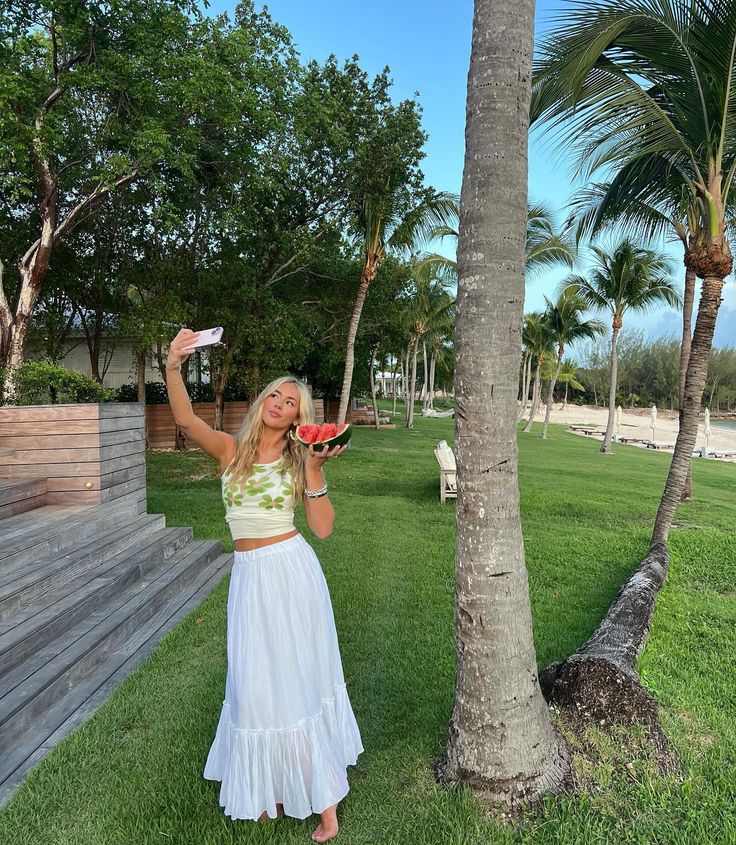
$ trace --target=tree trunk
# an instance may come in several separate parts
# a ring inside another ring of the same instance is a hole
[[[437,766],[438,777],[449,784],[459,782],[484,793],[485,798],[512,806],[527,804],[560,787],[569,766],[567,748],[554,729],[538,684],[528,583],[520,518],[517,467],[516,410],[524,292],[524,258],[527,211],[527,144],[534,15],[534,0],[476,0],[467,103],[466,153],[462,191],[458,256],[458,310],[456,328],[456,438],[458,481],[455,610],[456,664],[455,693],[446,749]]]
[[[553,399],[553,395],[556,382],[560,372],[562,361],[562,350],[560,350],[558,354],[557,366],[553,377],[550,381],[545,417],[541,438],[546,440]]]
[[[610,372],[609,403],[607,425],[606,431],[602,445],[600,449],[601,453],[611,453],[613,432],[615,418],[616,400],[617,376],[617,341],[621,326],[620,321],[615,317],[612,329],[611,349]]]
[[[411,372],[409,394],[407,401],[406,424],[406,428],[413,428],[414,410],[414,405],[416,393],[417,367],[418,345],[418,338],[414,338],[411,359]]]
[[[568,394],[569,382],[565,382],[565,391],[562,409],[564,411],[568,402]]]
[[[377,257],[370,254],[365,258],[348,332],[345,367],[337,420],[337,425],[345,422],[350,400],[350,395],[354,365],[354,347],[360,318],[369,286],[377,274],[379,261]]]
[[[428,384],[429,379],[428,372],[427,350],[426,341],[423,337],[422,343],[423,347],[423,388],[422,407],[424,411],[428,406],[428,399],[429,395]]]
[[[430,385],[429,395],[428,408],[433,410],[434,390],[436,358],[436,352],[433,348],[430,362],[430,366],[429,387]]]
[[[692,327],[692,313],[696,281],[696,272],[688,267],[685,278],[683,301],[683,324],[680,363],[679,388],[679,428],[683,426],[683,412],[686,374],[690,355]],[[691,458],[681,500],[683,501],[690,500],[692,496],[692,458]]]
[[[213,384],[214,400],[214,421],[213,428],[218,431],[223,431],[224,407],[224,393],[228,383],[230,369],[235,350],[235,346],[228,345],[224,352],[222,364],[220,371],[215,379]]]
[[[682,496],[697,436],[698,421],[706,378],[709,359],[723,284],[723,278],[708,276],[703,281],[701,297],[691,344],[684,390],[684,398],[680,426],[665,486],[656,517],[652,541],[666,543],[677,505]]]
[[[378,349],[378,345],[372,350],[369,371],[370,375],[371,393],[374,416],[375,428],[379,430],[379,416],[376,396],[375,381],[375,376],[374,372],[375,368],[375,357]]]
[[[543,356],[537,359],[533,388],[531,409],[529,419],[523,430],[525,434],[530,432],[539,406],[541,390],[541,369],[543,362]]]
[[[394,365],[392,372],[393,377],[392,382],[393,397],[392,406],[392,419],[396,414],[397,392],[397,371],[400,367],[403,374],[403,366],[400,355]]]
[[[517,422],[521,420],[526,410],[529,399],[529,391],[532,387],[531,369],[532,369],[532,353],[527,351],[526,356],[524,375],[524,388],[521,406],[517,418]]]

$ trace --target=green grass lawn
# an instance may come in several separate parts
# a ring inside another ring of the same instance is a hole
[[[736,666],[736,545],[733,539],[736,466],[696,460],[693,471],[696,500],[678,510],[669,580],[661,593],[649,642],[639,664],[645,684],[662,702],[662,722],[685,764],[681,777],[659,775],[644,752],[636,756],[637,731],[606,734],[591,728],[574,761],[581,793],[552,799],[521,823],[503,827],[487,818],[469,790],[448,790],[434,783],[430,765],[443,749],[452,702],[454,677],[453,611],[455,502],[440,505],[435,441],[452,438],[454,421],[416,419],[414,431],[356,429],[351,450],[327,468],[336,515],[334,534],[322,542],[309,533],[300,510],[296,522],[317,551],[330,586],[347,685],[366,751],[348,771],[351,790],[339,809],[342,845],[362,843],[525,843],[736,844]],[[306,843],[318,819],[288,819],[262,824],[227,819],[218,804],[219,785],[201,778],[224,692],[227,580],[166,638],[154,654],[83,727],[68,738],[31,774],[0,818],[0,842],[10,845],[213,845],[221,843]],[[600,455],[596,443],[553,426],[546,442],[535,433],[519,436],[522,509],[539,664],[543,665],[576,649],[594,629],[621,583],[646,552],[655,510],[669,463],[666,455],[620,445],[612,456]],[[219,538],[230,549],[213,461],[198,453],[154,453],[148,458],[149,512],[166,514],[168,525],[193,525],[197,538]]]

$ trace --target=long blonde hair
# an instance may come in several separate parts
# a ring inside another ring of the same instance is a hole
[[[275,390],[285,383],[295,384],[299,393],[299,425],[314,423],[315,416],[314,405],[308,388],[304,382],[293,376],[282,376],[271,381],[261,392],[246,414],[243,424],[236,436],[236,451],[228,469],[233,480],[244,481],[249,477],[255,464],[263,430],[262,412],[265,399]],[[303,501],[306,482],[305,448],[289,435],[296,430],[293,425],[284,438],[283,463],[281,473],[282,477],[287,470],[292,470],[294,501]]]

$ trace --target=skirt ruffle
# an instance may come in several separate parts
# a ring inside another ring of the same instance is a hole
[[[338,803],[349,791],[346,767],[355,764],[363,748],[344,679],[329,591],[315,552],[300,534],[251,552],[235,552],[228,599],[227,651],[228,663],[225,695],[216,732],[204,770],[205,779],[220,781],[220,803],[229,818],[257,820],[265,810],[272,819],[277,815],[276,803],[282,803],[285,815],[303,819]]]

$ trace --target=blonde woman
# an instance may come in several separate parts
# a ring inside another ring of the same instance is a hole
[[[320,539],[331,535],[334,516],[322,470],[323,464],[344,452],[345,445],[320,453],[295,441],[289,435],[297,425],[314,422],[313,401],[304,383],[290,375],[272,381],[255,400],[237,437],[211,428],[194,414],[179,370],[199,334],[183,328],[172,341],[167,362],[167,387],[174,418],[189,438],[218,462],[226,512],[235,547],[227,607],[227,673],[225,696],[214,740],[205,765],[204,778],[221,782],[220,801],[226,815],[234,819],[264,820],[282,815],[304,818],[318,812],[322,818],[311,839],[322,843],[338,834],[337,805],[349,790],[346,767],[355,764],[363,748],[345,684],[330,597],[318,557],[293,524],[294,503],[303,501],[310,530]]]

